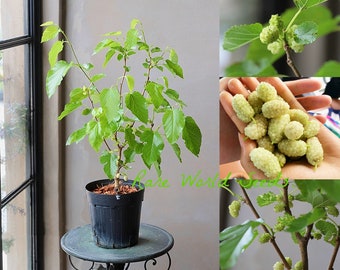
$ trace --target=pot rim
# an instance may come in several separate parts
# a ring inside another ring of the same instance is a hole
[[[104,179],[99,179],[88,182],[85,186],[86,191],[91,192],[93,192],[93,188],[89,188],[96,183],[100,184],[101,183],[109,183],[114,181],[107,178],[102,178]],[[135,192],[132,193],[137,193],[142,191],[145,190],[145,186],[144,184],[140,182],[136,182],[134,186],[138,188],[139,189]],[[132,185],[134,182],[134,180],[130,180],[130,179],[125,181],[124,179],[120,179],[123,183],[121,184],[126,185]],[[121,196],[128,195],[130,194],[120,194]],[[96,194],[99,195],[109,195],[107,194]],[[115,194],[114,196],[116,196]]]

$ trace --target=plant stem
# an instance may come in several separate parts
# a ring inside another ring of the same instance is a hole
[[[293,61],[291,56],[290,49],[289,45],[285,42],[284,47],[284,48],[286,55],[287,58],[286,61],[288,65],[292,70],[295,76],[297,77],[301,77],[301,75],[297,68],[296,67]]]
[[[308,250],[307,249],[313,226],[313,224],[312,224],[307,227],[307,230],[305,236],[303,236],[298,232],[294,233],[298,241],[299,245],[300,254],[302,263],[303,263],[303,270],[308,270],[309,264],[308,254]],[[288,186],[290,185],[287,185],[283,187],[283,198],[285,206],[284,208],[286,213],[292,216],[292,213],[289,205],[289,201]]]
[[[270,241],[281,260],[286,268],[286,269],[290,270],[291,268],[291,267],[287,261],[281,250],[277,244],[275,240],[275,238],[264,224],[261,224],[261,226],[265,232],[265,233],[269,233],[272,236]],[[255,208],[248,195],[244,187],[240,186],[244,195],[245,199],[245,201],[248,205],[257,219],[261,218],[259,214]]]
[[[330,263],[328,267],[328,270],[334,270],[334,269],[333,265],[334,267],[335,260],[337,256],[339,250],[340,244],[340,236],[338,233],[338,235],[335,246],[333,252]],[[340,231],[340,228],[339,229]]]

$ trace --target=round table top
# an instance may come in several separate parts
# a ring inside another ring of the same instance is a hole
[[[64,235],[61,239],[61,247],[67,254],[83,260],[102,263],[107,263],[120,264],[133,262],[144,261],[158,257],[168,252],[173,247],[174,241],[173,236],[163,229],[156,226],[142,223],[140,227],[138,244],[134,246],[120,249],[108,249],[97,246],[94,241],[92,229],[90,224],[75,228],[64,234]]]

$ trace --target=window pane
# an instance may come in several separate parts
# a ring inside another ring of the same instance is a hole
[[[1,40],[4,40],[20,36],[27,34],[27,0],[0,0],[0,34]]]
[[[26,149],[28,141],[27,130],[27,110],[25,92],[25,79],[27,79],[25,72],[25,51],[26,46],[22,46],[4,50],[0,55],[0,68],[1,72],[0,79],[0,143],[1,165],[1,199],[27,179],[26,172]]]
[[[25,269],[30,269],[30,260],[28,255],[30,251],[29,235],[31,235],[29,223],[30,219],[30,214],[29,204],[27,200],[26,192],[24,191],[2,209],[1,213],[2,215],[2,246],[3,250],[2,253],[3,259],[2,270]]]

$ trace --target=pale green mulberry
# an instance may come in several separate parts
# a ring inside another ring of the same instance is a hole
[[[266,82],[261,82],[256,88],[257,96],[265,102],[276,99],[277,97],[277,92],[275,88],[270,84]]]
[[[280,32],[278,28],[275,26],[267,25],[269,26],[264,27],[261,32],[259,37],[261,42],[265,44],[268,44],[273,42],[276,41],[279,37]]]
[[[305,155],[307,150],[307,146],[305,141],[301,140],[292,140],[284,139],[278,143],[278,148],[280,151],[280,152],[289,157],[295,158],[296,157],[301,157]]]
[[[251,105],[255,112],[255,113],[259,113],[261,112],[263,103],[264,103],[262,99],[261,100],[257,92],[258,91],[254,91],[249,94],[248,99],[249,104]]]
[[[313,119],[309,121],[308,121],[306,125],[305,124],[304,132],[303,134],[306,139],[316,136],[319,132],[320,128],[320,124],[318,120],[314,119]]]
[[[267,150],[261,147],[257,147],[259,148],[254,148],[250,153],[250,158],[256,168],[260,170],[269,178],[274,178],[278,176],[281,171],[281,167],[278,160],[274,154]]]
[[[318,138],[317,137],[314,137],[307,139],[306,143],[307,145],[306,157],[309,164],[310,164],[316,167],[320,165],[323,160],[323,149],[321,144]]]
[[[254,110],[242,94],[237,94],[233,97],[232,102],[232,106],[238,118],[242,121],[246,123],[249,123],[253,118],[255,114]]]
[[[308,123],[309,119],[309,117],[307,113],[301,110],[297,109],[290,109],[289,112],[290,117],[291,121],[297,121],[301,123],[304,126]]]
[[[287,114],[289,111],[289,105],[287,102],[279,100],[271,100],[269,101],[264,103],[264,104],[262,107],[262,111],[263,115],[267,118],[276,118],[284,114]]]
[[[277,143],[281,141],[283,139],[284,135],[284,131],[285,127],[290,121],[290,116],[287,114],[285,114],[277,118],[274,118],[269,121],[268,130],[268,134],[272,142],[273,143]]]
[[[285,126],[284,133],[286,137],[290,140],[296,140],[300,138],[304,133],[304,128],[302,124],[300,122],[296,121],[291,121]]]
[[[236,200],[233,200],[235,201],[231,201],[233,202],[228,206],[229,212],[230,215],[235,218],[238,217],[241,206],[241,205],[240,201]]]
[[[273,54],[277,54],[280,53],[280,52],[283,47],[282,41],[278,40],[273,42],[267,45],[267,49]]]
[[[281,167],[285,167],[284,166],[286,163],[286,156],[280,152],[278,151],[274,151],[274,154],[277,158]]]
[[[268,120],[261,114],[257,114],[251,122],[245,127],[244,132],[246,136],[252,140],[256,140],[266,135],[267,131],[268,124]]]
[[[264,148],[269,151],[272,152],[273,152],[275,147],[271,140],[269,136],[267,136],[269,135],[265,136],[257,140],[257,146],[260,147]]]
[[[284,266],[283,262],[276,262],[273,266],[273,270],[284,270]]]

